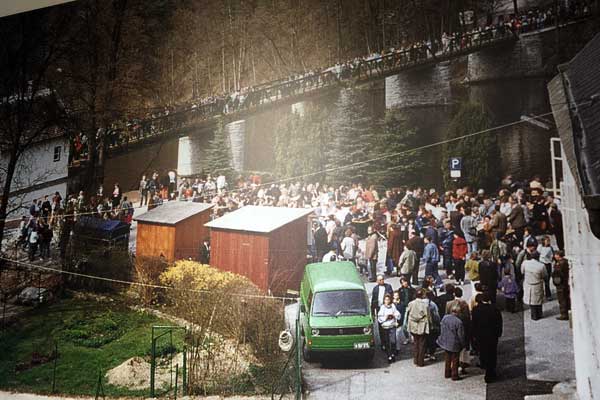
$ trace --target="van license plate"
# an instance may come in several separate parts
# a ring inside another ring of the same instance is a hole
[[[354,343],[354,349],[368,349],[370,348],[370,344],[367,342],[363,342],[361,343]]]

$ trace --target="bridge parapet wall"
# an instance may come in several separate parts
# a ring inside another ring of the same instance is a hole
[[[542,35],[532,35],[534,36],[521,37],[519,41],[504,46],[491,49],[485,49],[479,52],[468,55],[468,64],[466,80],[470,83],[488,81],[497,79],[514,78],[519,78],[544,75],[545,71],[542,53],[544,45]]]
[[[574,22],[565,26],[561,26],[558,32],[558,47],[557,43],[557,34],[555,28],[547,28],[541,31],[522,34],[517,42],[511,43],[491,49],[485,49],[478,52],[472,53],[467,56],[468,64],[465,82],[474,83],[501,79],[551,76],[555,74],[557,65],[570,59],[598,32],[598,18],[590,18]]]

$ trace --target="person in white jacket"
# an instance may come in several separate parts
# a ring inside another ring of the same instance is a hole
[[[380,336],[384,339],[383,345],[387,353],[388,359],[390,363],[395,361],[395,354],[396,328],[399,322],[397,322],[401,315],[395,306],[392,301],[392,297],[389,293],[384,296],[384,301],[378,312],[378,322],[380,323],[380,327],[384,330],[384,334]]]

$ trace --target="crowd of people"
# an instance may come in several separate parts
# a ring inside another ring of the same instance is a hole
[[[148,179],[143,175],[139,187],[140,206],[157,207],[165,201],[192,201],[213,203],[214,219],[246,205],[311,208],[314,216],[306,250],[313,262],[344,260],[353,261],[358,271],[377,283],[372,294],[372,309],[379,322],[381,341],[391,363],[402,344],[415,343],[415,365],[422,366],[440,348],[446,352],[448,378],[458,379],[458,367],[467,368],[471,355],[477,354],[489,381],[494,380],[496,346],[502,330],[502,318],[496,308],[498,293],[502,294],[507,312],[516,312],[528,305],[534,321],[543,317],[542,303],[552,298],[551,283],[555,288],[560,307],[560,320],[567,320],[569,310],[569,263],[565,257],[560,202],[545,189],[539,176],[525,182],[515,181],[510,175],[504,178],[498,191],[491,194],[482,189],[474,191],[467,187],[443,192],[415,187],[382,188],[355,183],[336,187],[319,183],[283,182],[264,185],[257,174],[239,178],[231,185],[223,175],[190,179],[177,177],[173,170],[160,175],[155,171]],[[70,228],[80,215],[91,215],[104,219],[118,219],[131,224],[134,207],[116,183],[111,193],[105,195],[101,186],[94,195],[86,196],[83,192],[63,198],[59,193],[33,201],[28,214],[21,222],[19,246],[28,251],[30,260],[49,257],[53,231],[58,228],[59,243],[70,235]],[[400,276],[401,287],[395,292],[384,280],[386,276]],[[425,271],[423,280],[419,280],[419,270],[422,265]],[[468,290],[473,293],[468,300],[463,294]]]
[[[502,317],[496,306],[499,292],[504,299],[506,310],[514,313],[528,304],[533,321],[542,318],[542,304],[552,298],[551,281],[555,288],[560,310],[559,320],[567,320],[569,308],[569,265],[563,250],[562,216],[559,209],[559,201],[546,191],[538,177],[528,182],[515,182],[508,175],[497,193],[488,194],[482,189],[474,193],[467,188],[440,193],[433,189],[426,191],[420,188],[387,190],[380,195],[376,190],[358,185],[336,189],[325,187],[309,198],[318,202],[314,227],[315,261],[348,260],[354,262],[359,270],[378,282],[372,293],[372,310],[378,320],[381,340],[389,361],[393,362],[400,345],[414,341],[415,365],[423,366],[426,360],[434,358],[438,347],[446,352],[446,378],[458,379],[459,365],[464,373],[473,355],[478,355],[480,364],[486,371],[486,381],[492,381],[496,375],[496,352],[498,340],[502,332]],[[386,276],[401,276],[401,286],[396,292],[384,280]],[[419,266],[424,264],[425,276],[421,282],[418,278]],[[468,289],[473,295],[468,299],[463,296]]]
[[[542,304],[552,297],[551,284],[555,287],[561,313],[558,319],[568,319],[569,301],[569,265],[563,253],[564,243],[560,202],[545,189],[539,177],[526,182],[514,181],[510,175],[503,179],[499,190],[493,193],[465,188],[439,193],[434,189],[412,188],[379,188],[357,184],[337,186],[298,182],[263,185],[259,176],[254,175],[237,181],[231,187],[223,176],[179,180],[172,194],[162,194],[173,199],[215,203],[214,218],[246,205],[310,208],[314,210],[313,228],[308,241],[308,253],[314,262],[349,260],[372,281],[378,282],[372,295],[373,314],[378,317],[382,342],[390,362],[394,361],[396,349],[412,340],[415,344],[415,364],[422,366],[427,359],[434,359],[436,348],[447,351],[448,378],[458,378],[458,366],[465,368],[472,354],[477,354],[489,382],[495,378],[496,345],[502,330],[502,318],[496,307],[497,297],[501,294],[507,311],[516,312],[528,305],[534,320],[542,318]],[[401,287],[396,292],[384,282],[385,276],[401,276]],[[419,278],[419,266],[424,266],[425,276],[421,282]],[[471,299],[462,298],[467,289],[472,293]]]
[[[525,33],[542,29],[556,24],[557,20],[556,18],[558,13],[558,22],[562,23],[580,18],[590,17],[591,13],[591,9],[588,1],[569,1],[567,6],[562,1],[558,10],[553,7],[549,7],[545,9],[541,8],[536,8],[519,13],[519,15],[513,16],[509,21],[512,27],[519,33]]]
[[[353,79],[376,76],[388,70],[459,51],[510,35],[530,32],[550,26],[556,23],[557,18],[555,8],[551,7],[546,9],[536,8],[522,12],[517,15],[502,15],[484,25],[475,24],[471,27],[463,25],[459,32],[443,32],[441,36],[410,43],[401,43],[397,46],[364,56],[358,57],[327,67],[316,68],[294,73],[287,77],[237,89],[231,92],[194,99],[190,101],[145,112],[133,117],[130,116],[98,130],[97,135],[105,134],[108,147],[116,147],[167,131],[180,128],[196,121],[255,108],[260,105],[336,83],[340,80]],[[588,2],[570,1],[568,7],[561,5],[558,12],[558,21],[564,22],[589,16],[592,11]],[[85,159],[87,155],[87,139],[84,133],[73,138],[72,159]]]
[[[64,258],[67,243],[74,225],[80,216],[89,216],[104,220],[119,220],[125,223],[131,224],[135,208],[132,202],[123,193],[119,184],[115,182],[112,193],[105,195],[101,185],[95,194],[88,196],[83,191],[63,197],[59,192],[55,192],[50,199],[49,194],[32,201],[28,211],[28,215],[22,216],[18,230],[19,234],[16,243],[16,248],[27,252],[30,261],[35,261],[38,257],[43,261],[50,259],[53,238],[56,242]]]

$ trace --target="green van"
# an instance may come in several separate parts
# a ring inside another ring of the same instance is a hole
[[[304,359],[309,362],[317,355],[338,354],[344,352],[362,354],[369,361],[374,357],[375,345],[373,333],[373,323],[366,289],[353,263],[344,261],[339,262],[314,263],[306,266],[300,289],[300,324]]]

